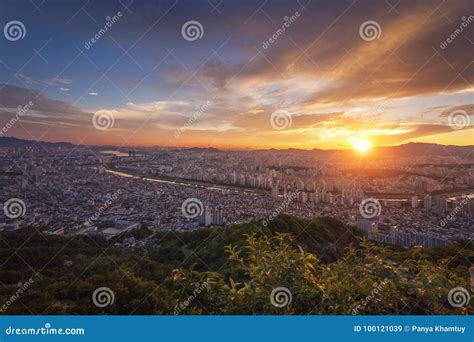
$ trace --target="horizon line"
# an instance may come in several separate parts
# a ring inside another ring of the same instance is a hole
[[[128,146],[122,146],[110,144],[97,145],[95,144],[79,144],[67,141],[56,141],[34,140],[25,139],[12,136],[0,136],[0,139],[14,139],[24,141],[37,143],[60,144],[70,144],[75,146],[79,146],[100,148],[113,147],[119,149],[134,148],[149,149],[153,148],[168,149],[212,149],[228,151],[232,151],[251,150],[255,151],[270,150],[277,150],[281,151],[290,150],[313,151],[317,150],[320,151],[353,151],[354,147],[328,149],[318,148],[298,148],[292,147],[282,148],[270,147],[266,148],[244,147],[239,148],[237,147],[224,147],[208,146],[204,147],[200,146],[178,146],[158,145],[142,146],[144,145]],[[410,144],[427,145],[433,145],[449,147],[474,147],[474,144],[466,145],[455,145],[451,144],[447,145],[443,144],[426,142],[408,142],[395,145],[376,145],[372,146],[372,149],[384,148],[399,147]]]

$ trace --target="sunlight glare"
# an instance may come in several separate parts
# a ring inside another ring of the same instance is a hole
[[[371,147],[372,146],[370,141],[365,139],[354,139],[352,143],[353,148],[359,152],[360,153],[365,153],[369,151]]]

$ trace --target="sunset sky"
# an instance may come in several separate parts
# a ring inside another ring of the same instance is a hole
[[[127,146],[212,146],[226,148],[348,148],[361,139],[370,141],[372,145],[397,145],[412,141],[460,145],[474,145],[474,15],[471,1],[307,1],[219,1],[140,1],[136,0],[106,1],[20,1],[0,2],[0,129],[17,116],[17,108],[32,101],[33,105],[1,135],[34,140]],[[21,22],[26,30],[23,38],[16,40],[7,39],[4,26],[13,20]],[[181,29],[188,21],[197,21],[202,27],[201,37],[186,40]],[[103,131],[92,124],[95,112],[113,116],[113,125]],[[380,28],[375,37],[362,37],[361,24],[374,21]],[[272,115],[284,115],[285,127],[277,130],[272,123]],[[94,42],[90,42],[115,14],[117,20]],[[448,121],[456,116],[461,123]]]

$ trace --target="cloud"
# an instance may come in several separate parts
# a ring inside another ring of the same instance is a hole
[[[68,85],[72,83],[72,79],[66,78],[49,78],[39,81],[41,82],[50,85]]]
[[[107,93],[93,102],[101,108],[82,108],[38,95],[35,91],[7,86],[0,94],[10,116],[16,107],[29,99],[38,97],[38,103],[28,115],[30,121],[90,126],[91,113],[101,110],[111,111],[115,119],[114,129],[106,132],[91,132],[90,139],[122,142],[116,135],[126,131],[134,137],[126,141],[152,145],[168,143],[171,134],[195,117],[180,140],[181,144],[204,144],[216,137],[218,144],[240,144],[274,146],[320,147],[343,146],[346,140],[356,137],[363,137],[373,140],[374,144],[396,144],[414,139],[453,134],[447,123],[449,115],[453,110],[463,110],[472,116],[473,108],[472,92],[474,81],[474,67],[470,53],[472,46],[466,38],[471,31],[465,30],[444,50],[438,46],[458,27],[470,4],[468,0],[454,1],[408,1],[390,5],[383,1],[361,1],[344,0],[335,2],[305,2],[305,9],[297,2],[279,2],[264,4],[261,11],[254,2],[225,2],[219,5],[219,15],[193,2],[178,3],[174,9],[171,2],[151,3],[136,1],[134,9],[110,32],[121,46],[132,47],[133,61],[124,57],[117,66],[101,80],[109,87]],[[68,76],[73,74],[75,89],[105,89],[95,82],[100,73],[93,68],[82,69],[73,64],[67,70]],[[197,12],[205,32],[198,45],[185,41],[180,34],[181,25]],[[65,91],[73,81],[71,77],[47,78],[19,73],[16,78],[24,85],[54,85]],[[359,25],[369,20],[375,20],[381,27],[380,38],[367,42],[359,36]],[[272,113],[281,108],[291,114],[292,122],[288,129],[277,131],[269,124]],[[298,9],[302,15],[273,43],[265,49],[261,45]],[[110,65],[108,49],[118,49],[107,39],[95,47],[98,65]],[[73,22],[65,28],[67,34],[81,34],[87,24]],[[111,12],[107,6],[96,5],[94,13]],[[171,7],[171,12],[155,27],[154,22]],[[213,103],[204,112],[195,115],[206,101]],[[147,31],[141,41],[137,42],[136,37]],[[97,92],[90,91],[88,96],[98,96]]]
[[[474,115],[474,104],[466,104],[468,105],[449,106],[441,107],[442,111],[440,114],[440,117],[448,117],[454,112],[461,111],[467,113],[467,115],[472,116]]]
[[[7,118],[17,111],[18,106],[24,106],[31,102],[33,104],[30,109],[25,115],[31,119],[36,118],[47,121],[48,120],[55,120],[67,122],[74,124],[83,124],[88,121],[90,114],[80,108],[63,101],[52,100],[29,89],[14,86],[10,85],[0,84],[0,110],[3,109],[0,113],[2,118]]]
[[[236,62],[226,62],[216,57],[209,59],[198,72],[202,80],[207,80],[210,86],[229,89],[253,85],[270,87],[286,78],[301,82],[307,79],[327,84],[324,89],[317,89],[305,98],[305,104],[333,104],[343,101],[375,98],[400,98],[445,92],[461,91],[474,83],[474,69],[467,51],[471,49],[470,41],[460,36],[449,48],[440,51],[439,44],[461,21],[467,7],[468,1],[460,1],[451,6],[440,1],[430,3],[418,2],[400,4],[397,15],[387,15],[387,4],[371,2],[355,3],[339,20],[329,21],[341,15],[349,3],[341,2],[332,9],[307,6],[310,14],[305,13],[273,44],[266,50],[250,45],[239,51],[244,58]],[[380,38],[370,42],[364,41],[359,35],[359,26],[368,19],[377,19],[383,30]],[[263,41],[275,30],[275,24],[263,22],[249,24],[254,30],[250,32],[246,26],[242,31]]]
[[[40,79],[36,79],[21,72],[15,75],[16,76],[23,82],[27,84],[45,84],[49,86],[53,86],[68,85],[73,83],[72,79],[66,78],[52,78]]]
[[[453,131],[450,127],[445,125],[425,124],[412,124],[408,125],[394,125],[380,126],[380,128],[386,128],[389,132],[397,129],[401,130],[399,134],[391,134],[379,135],[375,134],[371,135],[371,139],[375,141],[380,145],[397,145],[411,140],[411,139],[431,136],[446,133],[452,132]]]

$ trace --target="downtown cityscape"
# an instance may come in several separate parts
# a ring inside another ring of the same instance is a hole
[[[8,206],[3,213],[2,229],[6,231],[32,226],[43,229],[52,234],[101,234],[108,238],[128,230],[145,226],[153,230],[167,230],[186,231],[205,226],[230,226],[255,220],[260,221],[285,213],[301,218],[311,219],[320,216],[331,216],[348,225],[356,226],[367,234],[369,239],[407,247],[415,245],[431,247],[474,238],[474,159],[445,156],[436,156],[396,159],[391,162],[368,160],[369,164],[361,169],[361,163],[367,162],[362,154],[351,160],[344,159],[338,162],[315,151],[222,151],[215,149],[153,149],[113,151],[79,149],[30,150],[5,149],[2,155],[2,185],[4,198],[20,198],[22,217],[10,218]],[[472,155],[473,148],[469,148],[466,156]]]

